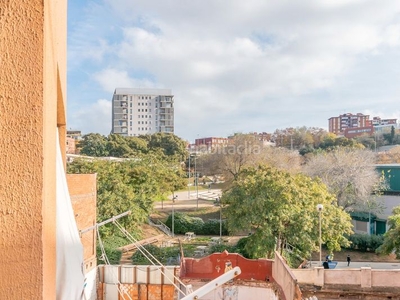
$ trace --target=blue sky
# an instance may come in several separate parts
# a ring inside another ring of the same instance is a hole
[[[329,117],[348,112],[368,114],[385,118],[400,118],[400,1],[352,0],[250,0],[246,1],[232,0],[96,0],[92,1],[68,0],[68,128],[88,133],[94,132],[108,135],[111,129],[111,99],[115,87],[169,88],[175,96],[175,134],[192,142],[197,137],[230,135],[235,132],[270,132],[287,127],[312,126],[327,128]]]

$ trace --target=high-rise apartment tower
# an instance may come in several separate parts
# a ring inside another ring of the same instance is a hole
[[[114,93],[112,101],[112,133],[127,136],[136,136],[144,134],[150,134],[159,132],[174,133],[174,99],[170,89],[150,89],[128,88],[117,88]]]

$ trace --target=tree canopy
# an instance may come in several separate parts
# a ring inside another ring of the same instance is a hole
[[[317,204],[323,204],[324,208],[322,212],[322,241],[331,251],[340,249],[340,245],[347,245],[348,241],[344,235],[352,233],[350,217],[342,208],[338,206],[335,198],[319,180],[314,180],[302,174],[294,175],[282,170],[264,166],[260,166],[256,168],[245,168],[240,173],[230,189],[222,195],[221,201],[224,206],[224,214],[227,218],[227,225],[230,232],[241,230],[251,230],[252,234],[248,238],[245,251],[252,257],[256,258],[266,256],[271,257],[275,248],[281,251],[288,246],[293,247],[293,251],[300,257],[308,257],[313,251],[318,249],[319,233],[319,216],[316,208]]]
[[[145,221],[152,210],[154,201],[160,199],[168,194],[185,186],[186,182],[183,176],[181,168],[178,164],[172,165],[158,159],[150,154],[133,159],[128,159],[121,161],[97,160],[86,160],[78,159],[68,164],[68,173],[97,173],[97,221],[100,222],[114,216],[131,209],[131,214],[127,217],[121,219],[121,223],[128,229],[132,231],[138,231],[137,225]],[[106,235],[111,233],[106,230],[114,227],[105,226],[105,228],[102,232]]]
[[[264,146],[262,141],[258,140],[253,134],[237,134],[231,138],[229,144],[214,149],[211,153],[203,155],[199,158],[201,163],[209,174],[223,174],[226,180],[235,179],[239,174],[243,168],[250,167],[254,167],[260,164],[267,164],[271,166],[293,171],[299,171],[300,167],[300,157],[297,151],[293,151],[283,148],[279,148],[268,146]]]
[[[388,231],[384,234],[384,241],[380,248],[379,247],[378,252],[386,254],[395,253],[397,258],[400,258],[400,206],[398,206],[393,209],[392,215],[388,217],[388,224],[390,227]]]
[[[123,158],[133,157],[139,154],[156,153],[166,159],[173,161],[183,161],[187,157],[186,142],[173,134],[165,133],[157,133],[149,135],[141,135],[137,137],[126,137],[116,134],[111,134],[106,137],[96,133],[91,133],[84,136],[79,143],[80,153],[84,155],[96,157],[105,157],[109,156]]]
[[[356,209],[363,206],[374,199],[373,194],[385,188],[384,179],[375,169],[375,155],[372,151],[359,149],[345,148],[338,148],[331,151],[318,152],[308,157],[308,160],[304,166],[304,173],[312,177],[319,177],[328,187],[330,192],[337,196],[338,204],[346,209],[351,210]]]

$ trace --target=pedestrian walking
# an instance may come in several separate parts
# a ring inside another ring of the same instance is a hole
[[[350,255],[347,255],[347,266],[349,266],[351,261]]]
[[[324,269],[329,269],[329,265],[328,260],[327,258],[325,262],[323,262],[323,265]]]

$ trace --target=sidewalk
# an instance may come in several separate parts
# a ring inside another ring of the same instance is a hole
[[[339,261],[335,269],[359,269],[362,267],[370,267],[373,269],[399,269],[400,271],[400,263],[392,262],[394,263],[374,262],[355,262],[351,261],[350,266],[347,266],[347,262],[343,261]],[[313,268],[319,266],[319,262],[317,261],[312,261],[311,267],[312,266]]]
[[[190,187],[190,193],[189,190],[176,192],[174,194],[169,196],[170,200],[171,198],[172,200],[173,196],[178,196],[177,200],[196,200],[198,195],[199,199],[211,200],[215,200],[218,196],[220,198],[222,193],[220,189],[199,189],[197,193],[196,187],[191,186],[193,187]]]

